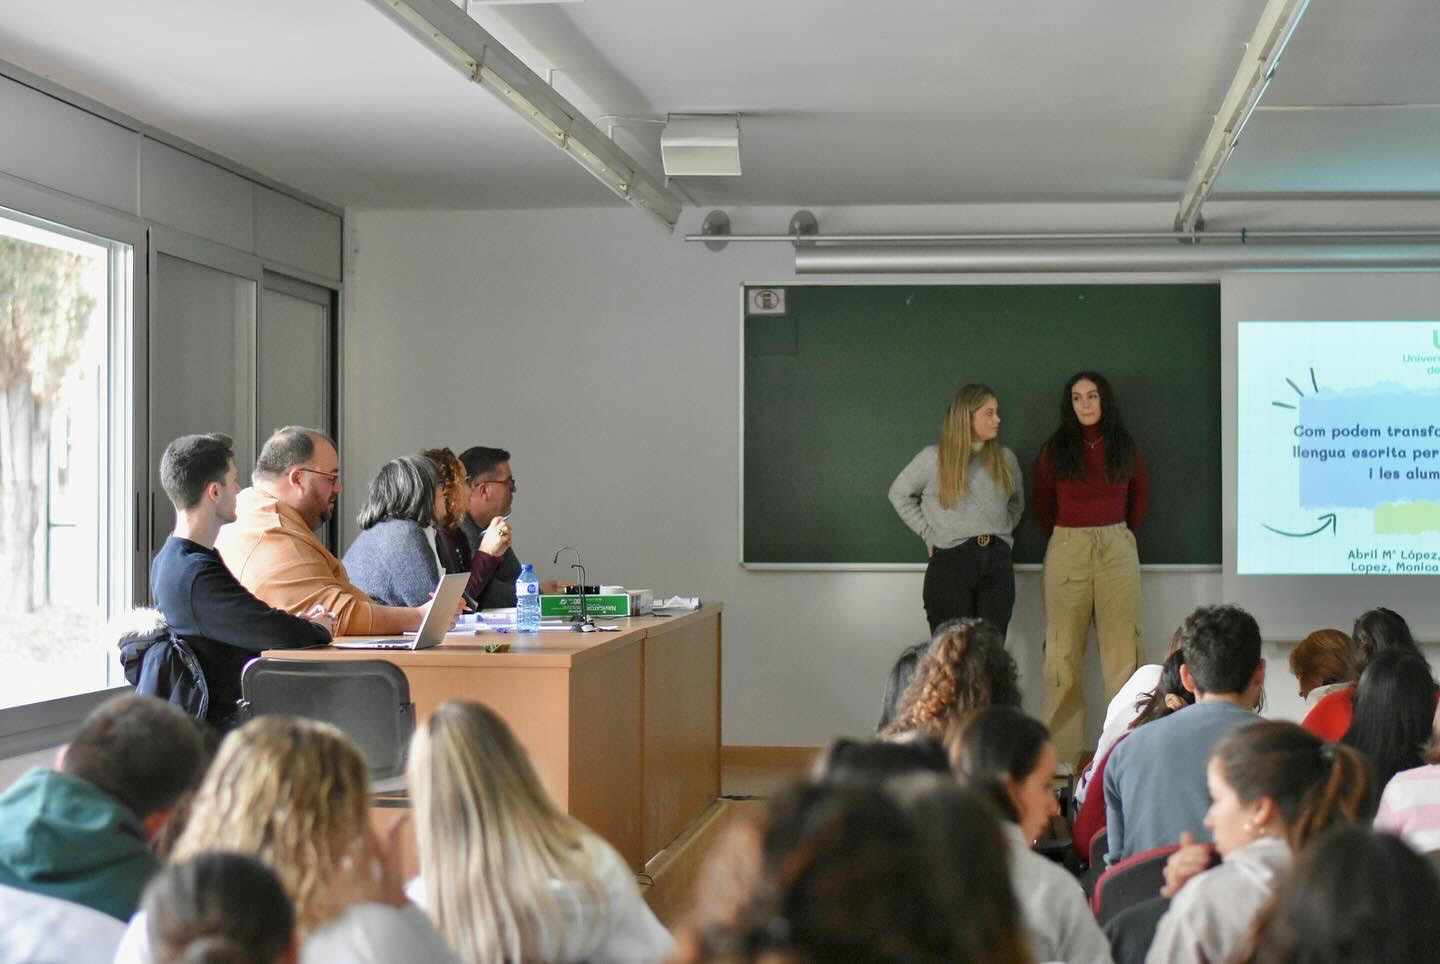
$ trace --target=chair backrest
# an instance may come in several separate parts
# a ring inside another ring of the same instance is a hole
[[[325,722],[335,726],[357,745],[368,763],[372,780],[382,780],[403,775],[409,741],[415,727],[415,712],[406,676],[397,666],[384,660],[295,660],[256,658],[247,663],[242,672],[240,715],[242,722],[263,714],[282,714]]]
[[[1107,828],[1103,826],[1094,833],[1088,843],[1088,854],[1089,866],[1093,868],[1103,868],[1105,856],[1108,852],[1108,837]]]
[[[1179,849],[1178,845],[1168,845],[1133,855],[1108,868],[1096,881],[1091,900],[1093,910],[1098,921],[1102,926],[1118,913],[1138,903],[1158,896],[1164,881],[1164,868],[1169,856]]]
[[[1436,872],[1440,874],[1440,850],[1433,850],[1426,852],[1422,855]]]

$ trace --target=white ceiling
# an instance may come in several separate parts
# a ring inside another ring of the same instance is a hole
[[[700,204],[822,205],[1030,200],[1177,200],[1263,6],[1263,0],[1107,0],[1103,3],[1056,3],[1051,0],[588,0],[576,4],[482,8],[474,15],[533,67],[556,68],[555,87],[605,128],[601,115],[621,115],[615,138],[642,161],[655,162],[660,126],[642,122],[671,112],[736,111],[742,114],[744,176],[686,179],[681,187]],[[555,207],[619,203],[598,182],[376,10],[367,0],[255,0],[224,4],[193,0],[2,0],[0,57],[322,199],[357,208]],[[1288,48],[1275,81],[1219,184],[1219,194],[1440,192],[1440,2],[1389,0],[1383,4],[1312,4]]]

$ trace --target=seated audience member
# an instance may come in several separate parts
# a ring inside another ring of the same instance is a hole
[[[377,603],[350,581],[344,566],[317,538],[314,531],[331,518],[340,488],[338,454],[330,439],[318,431],[291,425],[276,431],[264,444],[253,474],[252,485],[237,496],[237,520],[223,528],[215,543],[225,563],[244,587],[272,606],[292,612],[306,612],[319,605],[336,617],[335,635],[391,634],[418,628],[430,603],[417,607],[392,607]]]
[[[706,858],[697,892],[701,898],[677,940],[678,963],[819,961],[920,962],[964,961],[979,964],[1021,964],[1029,961],[1014,893],[1006,872],[1005,841],[988,806],[947,779],[916,777],[900,782],[905,791],[894,795],[874,787],[797,785],[771,799],[763,820],[736,820]]]
[[[35,768],[23,775],[0,796],[0,885],[81,904],[124,921],[135,911],[145,884],[160,865],[148,843],[161,832],[177,802],[199,782],[206,762],[199,725],[173,705],[150,697],[120,696],[108,701],[88,715],[70,744],[61,751],[55,770]]]
[[[124,922],[106,913],[66,900],[0,885],[0,964],[110,964],[125,929]]]
[[[480,600],[510,545],[512,530],[508,520],[486,528],[474,549],[458,523],[465,515],[470,491],[464,466],[449,448],[423,450],[420,454],[431,462],[437,473],[437,486],[444,490],[444,499],[436,498],[434,524],[436,535],[436,548],[442,570],[449,574],[469,573],[464,595],[472,607]]]
[[[1123,734],[1133,728],[1139,715],[1149,702],[1161,680],[1164,662],[1160,664],[1145,664],[1138,667],[1109,703],[1101,734],[1090,762],[1082,771],[1077,781],[1074,796],[1077,803],[1083,803],[1088,797],[1089,788],[1096,783],[1096,768]],[[1179,651],[1181,631],[1177,627],[1166,653],[1167,658]]]
[[[302,960],[388,964],[396,961],[449,964],[458,960],[423,912],[406,901],[393,854],[381,845],[369,825],[369,771],[357,747],[327,724],[279,716],[262,716],[229,733],[195,796],[186,826],[170,857],[177,863],[215,849],[255,856],[279,878],[293,906]],[[116,964],[150,964],[158,959],[151,944],[148,916],[144,911],[132,918],[116,957]]]
[[[914,676],[916,668],[931,644],[927,641],[906,647],[897,658],[888,675],[882,699],[882,709],[880,719],[875,731],[877,735],[882,734],[893,721],[900,703]]]
[[[1305,702],[1307,709],[1312,707],[1328,694],[1343,688],[1353,682],[1352,671],[1353,659],[1351,638],[1338,629],[1322,629],[1310,633],[1293,648],[1289,657],[1289,665],[1298,682],[1300,696]]]
[[[1063,866],[1036,853],[1031,846],[1060,812],[1053,785],[1059,758],[1045,725],[1010,706],[993,706],[978,711],[962,724],[950,748],[955,771],[962,784],[990,799],[1004,817],[1010,876],[1019,900],[1032,951],[1040,961],[1063,961],[1075,964],[1111,961],[1109,945],[1093,916],[1078,881]]]
[[[1440,691],[1425,658],[1418,653],[1402,649],[1393,649],[1377,654],[1368,665],[1356,686],[1352,722],[1343,739],[1344,743],[1362,752],[1371,762],[1376,786],[1383,787],[1399,772],[1421,766],[1424,762],[1423,754],[1430,739]]]
[[[1394,648],[1418,652],[1408,624],[1397,613],[1383,607],[1367,611],[1356,621],[1352,633],[1352,654],[1351,681],[1358,680],[1371,660],[1379,653]],[[1339,741],[1349,728],[1354,709],[1355,686],[1352,682],[1322,697],[1309,711],[1302,722],[1303,726],[1324,740]]]
[[[1399,771],[1384,784],[1374,822],[1374,828],[1399,835],[1419,853],[1440,852],[1440,708],[1437,708],[1432,725],[1432,732],[1423,756],[1424,765]]]
[[[1108,864],[1113,864],[1128,856],[1176,842],[1181,833],[1200,828],[1209,803],[1205,775],[1207,763],[1216,745],[1233,730],[1259,721],[1254,709],[1263,691],[1265,671],[1258,625],[1250,614],[1235,606],[1199,607],[1182,625],[1182,681],[1196,697],[1195,705],[1137,729],[1111,751],[1106,764],[1103,787],[1107,812]]]
[[[1212,802],[1204,820],[1222,862],[1211,869],[1211,847],[1196,843],[1187,833],[1166,865],[1163,895],[1172,898],[1168,912],[1161,918],[1146,961],[1155,963],[1228,961],[1239,950],[1257,912],[1275,890],[1277,881],[1308,842],[1332,827],[1368,820],[1372,810],[1373,788],[1365,759],[1350,747],[1323,742],[1294,723],[1272,720],[1234,731],[1217,748],[1206,768]]]
[[[447,701],[415,730],[406,775],[413,801],[421,874],[410,890],[465,961],[661,961],[668,955],[673,941],[640,895],[634,876],[613,847],[550,801],[525,753],[505,723],[488,708],[473,702]]]
[[[1143,699],[1139,713],[1119,737],[1122,741],[1131,730],[1169,715],[1194,703],[1195,697],[1184,685],[1180,671],[1183,661],[1183,653],[1177,649],[1166,658],[1157,687]],[[1089,860],[1089,843],[1096,833],[1105,827],[1106,813],[1103,790],[1085,797],[1072,826],[1072,844],[1078,858],[1083,861]],[[1103,776],[1113,744],[1093,768],[1093,779],[1097,786],[1103,787]]]
[[[213,546],[222,527],[235,520],[238,488],[231,438],[222,434],[184,436],[168,444],[160,461],[160,480],[177,513],[175,527],[150,564],[151,591],[170,631],[192,647],[210,693],[206,720],[223,730],[233,725],[240,694],[240,677],[244,664],[264,650],[323,645],[330,642],[335,619],[320,606],[313,606],[302,618],[263,603],[238,582]]]
[[[437,501],[444,498],[444,492],[437,487],[434,466],[422,456],[403,456],[385,463],[371,482],[365,502],[357,517],[358,533],[342,560],[352,582],[375,600],[388,606],[418,607],[428,600],[438,584],[440,571],[433,525]]]
[[[274,873],[254,858],[234,853],[208,852],[162,870],[147,888],[141,905],[148,922],[148,936],[156,964],[222,960],[230,964],[295,964],[298,960],[294,912],[285,889]]]
[[[925,773],[949,776],[951,769],[944,747],[932,737],[921,735],[904,741],[859,741],[846,738],[837,738],[815,758],[811,777],[817,782],[836,785],[879,786],[888,781]]]
[[[919,731],[940,739],[949,721],[990,705],[1020,706],[1021,702],[1017,665],[1004,646],[1004,637],[993,625],[981,619],[965,618],[943,623],[937,630],[897,708],[894,719],[882,735],[889,737]]]
[[[1247,964],[1367,964],[1371,962],[1405,962],[1409,964],[1437,964],[1440,960],[1440,881],[1428,862],[1393,837],[1354,826],[1335,830],[1314,842],[1281,881],[1273,901],[1259,915],[1249,953],[1237,959]]]

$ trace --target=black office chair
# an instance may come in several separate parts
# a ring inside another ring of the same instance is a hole
[[[382,660],[295,660],[254,658],[242,670],[239,712],[241,723],[263,714],[282,714],[325,722],[335,726],[358,746],[370,769],[373,790],[390,793],[392,783],[403,779],[409,740],[415,729],[415,711],[405,674],[392,663]]]

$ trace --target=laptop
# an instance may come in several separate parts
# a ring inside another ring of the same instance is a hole
[[[350,640],[333,643],[335,648],[349,650],[416,650],[432,648],[439,645],[454,622],[459,602],[469,577],[469,573],[443,574],[434,593],[433,601],[419,631],[414,637],[398,639]]]

